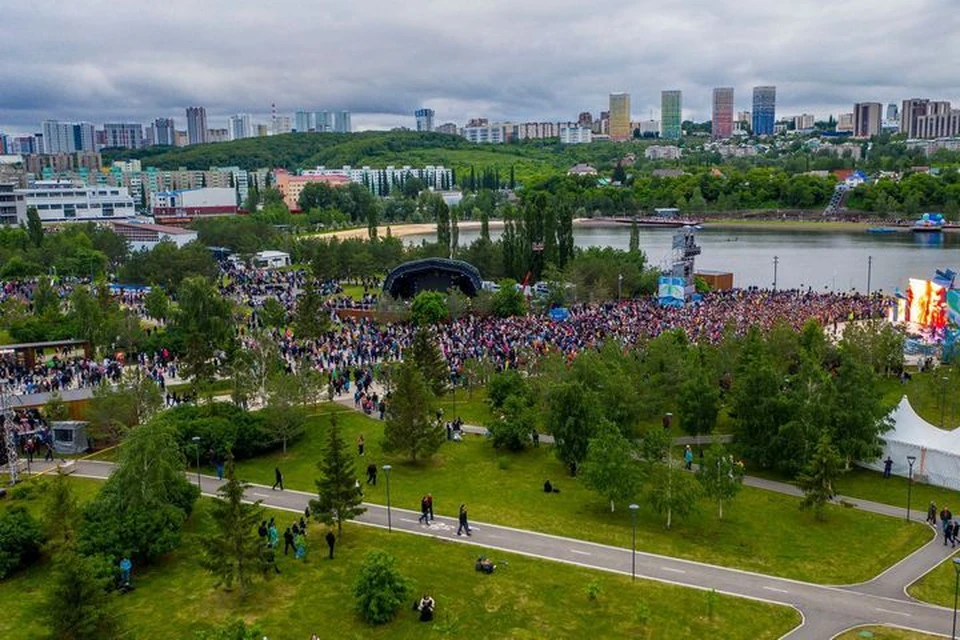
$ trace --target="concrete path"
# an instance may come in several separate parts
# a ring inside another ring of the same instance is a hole
[[[636,553],[636,576],[698,589],[711,589],[721,593],[791,606],[803,613],[804,623],[784,637],[823,640],[851,627],[868,624],[888,624],[934,634],[949,635],[953,611],[942,607],[920,603],[906,596],[904,588],[948,556],[952,550],[935,537],[931,542],[869,582],[847,586],[825,586],[643,552]],[[496,561],[495,550],[601,570],[630,575],[632,555],[629,549],[479,522],[472,523],[472,536],[456,536],[457,519],[440,516],[428,526],[418,523],[419,512],[365,503],[368,511],[356,521],[361,524],[476,546]],[[252,485],[247,496],[251,500],[260,500],[268,507],[302,513],[314,494],[292,490],[276,491],[261,485]],[[78,461],[70,465],[71,472],[79,477],[105,479],[114,468],[112,462]],[[202,493],[214,497],[220,484],[216,477],[199,476]],[[51,471],[55,467],[50,463],[36,463],[36,471]],[[192,483],[197,481],[196,473],[187,473]]]

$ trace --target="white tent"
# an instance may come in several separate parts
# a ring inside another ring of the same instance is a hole
[[[892,473],[907,478],[909,470],[907,456],[916,456],[913,471],[915,480],[937,486],[960,490],[960,431],[947,431],[939,429],[918,416],[905,395],[891,415],[894,428],[881,436],[886,441],[881,458],[869,463],[859,462],[860,466],[881,471],[888,456],[893,460]]]

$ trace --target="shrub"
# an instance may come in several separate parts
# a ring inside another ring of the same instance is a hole
[[[414,324],[418,326],[425,326],[433,324],[449,319],[450,313],[446,298],[442,293],[434,291],[421,291],[416,296],[411,305],[411,318]]]
[[[214,402],[200,406],[182,405],[163,414],[160,419],[175,425],[178,440],[182,449],[192,456],[193,454],[191,438],[198,435],[201,439],[201,455],[210,448],[222,456],[230,449],[236,459],[246,459],[277,448],[278,443],[273,440],[265,428],[265,422],[262,414],[248,412],[231,403]]]
[[[488,398],[491,404],[495,408],[502,408],[510,395],[524,393],[526,390],[526,381],[520,373],[512,368],[495,374],[491,378],[488,387]]]
[[[354,594],[357,599],[356,610],[367,623],[374,624],[383,624],[393,619],[397,611],[405,602],[411,590],[410,582],[397,571],[395,558],[382,550],[373,550],[366,555],[360,574],[354,588]]]
[[[0,516],[0,579],[4,578],[35,561],[39,556],[40,546],[44,540],[39,524],[23,507],[16,506],[8,509]]]

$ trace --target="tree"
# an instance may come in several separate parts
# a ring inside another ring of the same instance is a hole
[[[200,491],[185,478],[185,458],[178,445],[175,425],[159,416],[147,424],[133,428],[129,433],[121,450],[118,465],[95,498],[87,504],[79,535],[81,552],[88,554],[99,553],[116,560],[126,553],[148,562],[179,546],[182,526],[191,512]]]
[[[268,382],[268,390],[267,405],[261,412],[264,418],[263,426],[272,443],[282,443],[282,452],[286,455],[288,442],[296,440],[303,435],[306,418],[303,408],[299,406],[301,398],[299,385],[292,375],[277,371]]]
[[[608,422],[603,422],[598,428],[599,436],[590,439],[586,458],[582,467],[582,475],[586,486],[598,492],[609,501],[611,513],[615,508],[615,503],[633,500],[639,492],[642,480],[640,467],[635,458],[635,448],[621,433],[616,427]]]
[[[503,280],[499,282],[499,288],[493,295],[493,313],[498,317],[503,318],[515,316],[524,315],[526,304],[522,293],[517,286],[516,282],[512,280]]]
[[[834,446],[828,433],[822,433],[812,456],[804,470],[798,477],[798,484],[805,496],[801,502],[801,508],[812,508],[818,520],[825,520],[824,509],[825,505],[835,497],[834,483],[843,471],[843,461],[841,455]]]
[[[25,508],[20,506],[13,506],[0,513],[0,580],[6,578],[17,570],[27,566],[38,558],[43,536],[40,526]]]
[[[441,293],[436,291],[421,291],[415,297],[411,305],[411,319],[414,324],[421,327],[438,323],[448,319],[450,315],[445,296]]]
[[[196,387],[213,380],[219,369],[215,356],[229,347],[229,343],[235,339],[234,334],[231,303],[223,297],[203,277],[190,277],[183,281],[178,295],[179,308],[174,320],[174,326],[183,335],[184,347],[181,357],[185,371]]]
[[[69,410],[59,391],[54,391],[44,406],[43,414],[48,422],[68,420],[69,416]]]
[[[629,253],[637,253],[640,249],[640,234],[638,221],[634,218],[631,223],[629,245]]]
[[[525,394],[519,393],[514,393],[508,396],[502,407],[502,415],[492,420],[488,426],[494,448],[503,447],[513,451],[522,451],[531,440],[531,435],[537,425],[537,416],[536,411]]]
[[[671,527],[673,515],[686,516],[694,512],[702,492],[701,486],[693,475],[678,468],[669,460],[665,463],[653,465],[649,498],[655,510],[659,513],[666,514],[666,529]]]
[[[399,609],[406,604],[407,597],[411,590],[411,583],[397,570],[395,558],[381,550],[375,550],[367,553],[353,592],[356,598],[356,610],[365,621],[373,625],[386,623],[393,619]]]
[[[342,525],[344,521],[352,520],[366,511],[362,504],[362,495],[357,483],[353,458],[349,455],[346,443],[341,434],[336,413],[332,413],[327,443],[323,460],[317,464],[322,476],[315,481],[318,494],[318,498],[310,502],[311,511],[316,519],[330,525],[337,523],[338,537],[342,537]]]
[[[29,207],[27,210],[27,230],[30,241],[33,246],[38,248],[42,245],[44,238],[44,231],[40,217],[35,207]]]
[[[450,377],[450,370],[434,336],[429,329],[421,328],[416,331],[408,356],[418,369],[434,395],[439,396],[446,390]]]
[[[595,393],[591,392],[578,382],[561,382],[546,390],[546,404],[548,408],[547,423],[551,425],[556,447],[556,453],[560,460],[570,467],[571,475],[576,475],[577,467],[586,459],[589,442],[596,432],[597,426],[602,418],[602,412]]]
[[[158,385],[139,368],[135,367],[124,375],[120,383],[114,387],[107,383],[103,383],[94,388],[92,398],[87,408],[90,434],[99,445],[112,445],[119,441],[129,428],[144,423],[158,411],[164,402]]]
[[[147,295],[144,300],[145,309],[148,315],[153,318],[162,322],[166,320],[170,313],[170,302],[168,297],[161,287],[153,286]]]
[[[265,637],[261,629],[255,625],[249,626],[243,619],[237,619],[210,630],[196,633],[196,640],[260,640]]]
[[[214,501],[209,509],[214,528],[210,533],[199,538],[203,554],[199,564],[215,576],[215,586],[222,586],[230,592],[236,584],[242,597],[246,596],[250,586],[257,576],[265,574],[260,541],[257,530],[258,523],[262,520],[264,510],[259,500],[252,504],[245,503],[245,494],[250,485],[237,478],[233,455],[228,453],[226,458],[225,471],[226,483],[218,489],[219,499]]]
[[[627,176],[625,171],[622,165],[618,162],[614,168],[612,174],[612,180],[614,183],[618,183],[625,186],[627,180]]]
[[[680,390],[678,406],[680,425],[687,434],[698,437],[713,431],[719,411],[720,391],[717,381],[712,379],[709,365],[704,360],[704,349],[701,345],[691,355],[690,362]]]
[[[430,413],[433,405],[434,397],[419,369],[413,361],[404,360],[400,365],[394,377],[395,386],[387,407],[384,431],[384,449],[388,451],[405,451],[414,462],[419,457],[429,456],[437,451],[445,439],[445,431],[441,425],[431,420]]]
[[[59,467],[46,497],[44,512],[43,525],[47,548],[54,553],[58,551],[66,545],[75,543],[79,514],[79,507],[67,475]]]
[[[281,303],[274,298],[267,298],[264,302],[259,314],[264,327],[271,327],[282,328],[286,326],[286,311]]]
[[[319,337],[326,331],[328,324],[328,318],[322,307],[323,300],[319,293],[315,281],[305,284],[305,289],[298,299],[293,322],[294,334],[301,339],[315,339]]]
[[[723,504],[733,499],[742,487],[744,472],[743,464],[734,460],[732,455],[727,455],[720,443],[716,443],[709,448],[695,475],[703,488],[705,494],[708,498],[717,502],[720,520],[723,516]]]
[[[106,560],[99,556],[84,556],[71,543],[54,556],[52,574],[49,581],[44,605],[41,610],[51,636],[57,640],[97,640],[107,637],[114,637],[114,600],[108,590],[111,584],[112,568]]]

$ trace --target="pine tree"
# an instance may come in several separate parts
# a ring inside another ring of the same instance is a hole
[[[45,603],[41,610],[51,637],[60,640],[94,640],[107,637],[114,637],[113,600],[108,590],[111,580],[111,567],[99,556],[85,556],[78,552],[73,544],[68,544],[55,555]]]
[[[319,293],[315,281],[305,284],[305,290],[298,299],[293,323],[295,335],[300,339],[314,339],[318,337],[326,330],[327,316],[322,310],[322,299]]]
[[[637,253],[640,249],[640,239],[639,224],[635,217],[631,223],[629,242],[629,253]]]
[[[204,553],[199,563],[216,577],[216,586],[231,590],[237,584],[241,595],[246,595],[253,580],[264,573],[257,527],[263,516],[263,509],[259,500],[253,504],[243,502],[245,493],[250,485],[236,478],[233,455],[228,453],[225,469],[226,483],[218,491],[220,498],[213,503],[210,513],[215,525],[213,533],[199,539]]]
[[[328,525],[337,523],[338,537],[342,537],[342,522],[353,519],[366,511],[362,504],[362,495],[358,486],[353,459],[348,452],[346,443],[341,434],[336,413],[331,415],[331,423],[328,433],[328,440],[323,460],[317,463],[322,476],[315,481],[319,498],[310,501],[310,507],[314,517]]]
[[[481,210],[479,216],[481,225],[480,230],[480,237],[482,241],[489,242],[490,240],[490,235],[489,222],[490,220],[489,215],[486,210]]]
[[[50,487],[43,521],[47,547],[51,551],[57,551],[74,541],[76,537],[77,517],[79,513],[78,504],[66,474],[58,467],[57,474]]]
[[[798,477],[798,484],[805,494],[801,504],[801,508],[813,508],[817,520],[825,520],[824,509],[825,505],[835,497],[834,483],[843,470],[843,461],[841,456],[834,446],[828,433],[824,432],[821,436],[811,459],[805,469]]]
[[[418,369],[433,393],[439,397],[445,390],[449,379],[449,368],[434,338],[427,329],[419,329],[415,335],[409,354],[411,360]]]
[[[434,398],[417,366],[411,360],[403,360],[399,366],[393,378],[395,386],[388,404],[384,434],[384,449],[390,451],[400,451],[408,453],[411,459],[415,461],[418,457],[429,456],[438,450],[445,438],[444,428],[430,416],[431,409]]]

